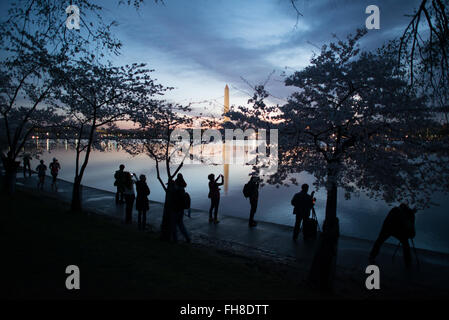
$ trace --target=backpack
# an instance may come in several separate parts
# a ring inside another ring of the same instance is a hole
[[[191,200],[190,196],[186,191],[184,194],[184,209],[189,209],[191,205]]]
[[[59,164],[57,163],[51,163],[50,165],[50,169],[52,174],[58,174],[59,168]]]
[[[250,187],[248,183],[247,182],[244,186],[243,190],[243,194],[245,198],[248,198],[250,195]]]

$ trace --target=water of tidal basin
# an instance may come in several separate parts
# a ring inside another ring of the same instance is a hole
[[[110,191],[115,191],[113,174],[123,162],[126,167],[126,171],[134,172],[138,175],[146,174],[151,191],[150,200],[164,201],[164,192],[156,177],[156,171],[154,163],[147,155],[132,156],[125,151],[112,148],[108,152],[93,151],[83,179],[83,185]],[[371,240],[375,240],[385,217],[391,207],[381,201],[375,201],[362,194],[358,197],[354,196],[349,200],[345,200],[343,192],[339,192],[337,213],[340,220],[341,234]],[[441,205],[417,212],[416,221],[417,235],[414,241],[417,247],[449,253],[449,198],[441,194],[436,194],[432,200]],[[277,188],[269,185],[263,187],[260,191],[259,202],[256,216],[257,220],[287,225],[294,225],[294,218],[290,201],[294,194],[299,191],[299,186],[281,187]],[[229,166],[227,191],[222,187],[219,213],[245,218],[249,215],[249,204],[242,194],[243,185],[247,182],[251,167],[237,164]],[[186,190],[192,197],[192,208],[209,210],[208,187],[207,174],[212,173],[216,175],[224,172],[223,164],[219,166],[194,164],[186,164],[181,171],[188,185]],[[73,181],[75,164],[75,153],[70,148],[66,149],[63,144],[48,143],[42,139],[38,148],[44,150],[40,157],[48,164],[54,156],[61,162],[61,169],[59,177],[65,180]],[[326,195],[324,188],[316,192],[316,212],[321,225],[324,218]],[[298,177],[298,182],[312,184],[314,180],[313,176],[302,172]],[[32,165],[34,169],[37,165],[38,161],[33,158]],[[389,240],[393,243],[397,243],[394,239]]]

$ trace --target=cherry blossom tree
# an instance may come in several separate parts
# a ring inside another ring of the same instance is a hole
[[[0,67],[0,129],[4,138],[2,142],[0,153],[6,174],[6,190],[12,193],[18,164],[16,160],[33,130],[48,128],[58,121],[58,116],[48,104],[58,90],[58,81],[53,77],[56,66],[62,63],[65,57],[49,52],[42,41],[37,41],[35,36],[25,33],[20,36],[10,30],[4,30],[7,25],[3,24],[0,28],[2,32],[2,39],[0,43],[0,47],[6,56]]]
[[[100,141],[97,134],[99,128],[110,126],[121,120],[129,120],[132,114],[136,113],[140,107],[140,103],[149,96],[161,94],[166,90],[161,85],[156,84],[150,75],[153,70],[146,69],[145,64],[135,64],[118,67],[94,63],[93,59],[88,60],[84,59],[67,66],[59,76],[64,80],[64,89],[55,105],[59,110],[63,110],[67,118],[63,126],[69,128],[77,137],[75,142],[76,160],[71,210],[81,210],[80,188],[82,180],[92,149],[98,147]]]
[[[409,15],[411,18],[400,39],[399,50],[399,58],[404,60],[409,67],[411,83],[415,80],[415,67],[425,63],[428,67],[427,71],[430,79],[437,82],[439,77],[446,78],[449,71],[449,1],[445,0],[422,0],[419,6],[413,14]]]
[[[410,19],[401,36],[396,42],[396,55],[399,63],[405,67],[407,71],[410,83],[430,97],[430,101],[434,109],[444,116],[445,126],[449,125],[449,24],[449,0],[421,0],[420,4],[414,12],[409,15]]]
[[[32,130],[52,126],[59,123],[58,113],[49,104],[55,94],[59,91],[61,82],[54,74],[60,74],[60,69],[71,60],[95,56],[99,60],[110,54],[115,55],[120,53],[121,43],[113,34],[112,29],[118,24],[114,21],[104,21],[102,12],[104,8],[87,0],[75,1],[79,10],[80,28],[71,30],[66,27],[66,7],[74,3],[62,0],[50,1],[18,0],[10,4],[6,20],[0,23],[0,50],[2,54],[2,64],[0,68],[0,128],[5,138],[1,140],[1,148],[0,153],[10,186],[14,184],[15,174],[18,165],[16,159]],[[139,8],[143,1],[118,1],[119,4],[130,5]]]
[[[425,96],[418,96],[416,90],[408,85],[406,72],[399,67],[393,56],[383,54],[384,48],[376,52],[361,52],[357,44],[366,31],[358,30],[355,36],[350,35],[346,40],[323,46],[320,54],[312,58],[309,66],[289,76],[284,83],[298,89],[289,98],[287,103],[276,110],[267,109],[270,114],[278,115],[271,124],[279,127],[279,171],[269,179],[268,183],[279,184],[288,182],[292,174],[303,171],[313,174],[316,178],[315,186],[327,188],[325,220],[310,275],[312,281],[324,289],[331,288],[337,250],[339,227],[337,212],[337,193],[340,188],[348,198],[352,193],[363,191],[373,198],[380,198],[390,203],[396,201],[407,201],[420,207],[428,206],[433,192],[440,190],[447,191],[447,142],[441,134],[442,125],[435,120],[435,114],[428,105]],[[241,122],[255,123],[251,115],[241,113],[236,119]],[[261,89],[258,96],[268,96]]]

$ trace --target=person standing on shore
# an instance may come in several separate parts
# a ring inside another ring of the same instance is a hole
[[[28,176],[31,177],[32,173],[30,160],[31,162],[32,158],[28,153],[27,153],[23,155],[23,172],[24,178],[26,178],[26,174],[28,170]]]
[[[132,178],[132,175],[128,172],[124,172],[124,181],[123,185],[124,187],[123,191],[123,195],[125,199],[125,223],[127,224],[131,224],[132,222],[132,214],[133,206],[135,198],[134,187],[134,182]]]
[[[254,220],[254,216],[256,212],[257,208],[259,192],[258,190],[259,188],[259,180],[256,176],[252,176],[248,183],[244,186],[243,192],[245,197],[249,198],[251,209],[250,207],[249,227],[253,227],[257,226],[257,222]]]
[[[222,174],[220,174],[216,180],[214,174],[209,174],[208,178],[209,180],[209,192],[208,196],[211,200],[211,204],[209,212],[209,222],[214,222],[214,224],[218,224],[219,223],[218,216],[218,208],[220,200],[220,190],[219,186],[223,185],[224,183],[224,178]],[[212,218],[212,212],[214,212],[214,218]],[[218,181],[220,178],[221,176],[221,181],[219,184]]]
[[[182,175],[183,174],[178,174],[175,181],[174,192],[174,201],[173,206],[174,204],[175,218],[175,228],[173,236],[175,241],[177,241],[177,230],[179,227],[179,230],[184,237],[186,242],[190,243],[191,241],[187,231],[183,222],[184,215],[184,211],[186,207],[185,198],[186,200],[185,194],[186,196],[185,188],[187,185]]]
[[[139,180],[135,182],[136,186],[136,191],[137,195],[136,200],[136,209],[138,212],[138,229],[144,231],[146,226],[146,216],[149,209],[149,201],[147,197],[150,195],[150,190],[146,182],[146,176],[142,174],[139,178]]]
[[[119,167],[119,170],[116,171],[114,175],[115,180],[114,185],[117,189],[115,198],[116,204],[120,204],[124,203],[124,195],[123,197],[124,187],[125,173],[124,171],[125,167],[122,163]]]
[[[294,210],[293,213],[296,217],[294,229],[293,234],[293,240],[297,240],[300,229],[301,220],[302,221],[310,216],[310,212],[313,206],[313,195],[310,195],[307,193],[309,188],[308,184],[303,184],[301,187],[301,192],[295,194],[291,201],[292,206],[294,206]]]
[[[57,178],[60,168],[61,168],[59,163],[57,159],[53,157],[53,161],[49,166],[52,177],[52,182],[51,187],[53,191],[54,188],[57,192]]]
[[[168,241],[174,241],[176,237],[175,232],[176,234],[176,211],[175,207],[176,199],[176,193],[175,182],[172,178],[167,182],[166,193],[166,197],[164,206],[164,210],[163,217],[161,225],[161,238]]]
[[[43,190],[45,179],[45,178],[47,167],[44,163],[44,160],[40,160],[40,164],[36,167],[36,169],[38,176],[38,186],[37,184],[38,189]]]

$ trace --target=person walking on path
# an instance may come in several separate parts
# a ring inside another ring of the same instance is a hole
[[[209,180],[209,192],[208,196],[211,200],[211,204],[209,212],[209,222],[214,222],[214,224],[218,224],[219,223],[218,216],[218,208],[220,200],[220,190],[219,186],[223,185],[224,183],[224,178],[222,174],[220,174],[216,180],[214,174],[209,174],[208,178]],[[214,218],[212,218],[212,212],[214,212]],[[221,176],[221,181],[219,184],[218,181],[220,178]]]
[[[49,166],[52,177],[52,182],[51,187],[53,191],[54,188],[57,192],[57,178],[59,171],[61,167],[57,159],[53,157],[53,161]]]
[[[249,199],[251,208],[250,209],[249,223],[249,227],[253,227],[257,226],[257,222],[254,220],[254,216],[256,212],[258,203],[259,189],[259,180],[256,176],[252,176],[247,184],[245,184],[243,191],[245,197]]]
[[[402,246],[405,265],[408,269],[411,265],[411,256],[410,247],[408,239],[413,239],[415,236],[415,217],[416,209],[411,209],[407,204],[403,203],[398,207],[392,208],[385,219],[379,235],[372,248],[369,259],[371,264],[375,264],[375,260],[380,250],[381,245],[391,236],[397,238],[400,242]]]
[[[36,169],[38,176],[38,186],[37,184],[38,189],[43,190],[45,179],[45,178],[47,167],[44,163],[44,160],[40,160],[40,164],[36,167]]]
[[[135,198],[134,187],[134,181],[131,174],[128,172],[124,172],[124,181],[123,185],[124,187],[123,191],[123,195],[125,199],[125,223],[127,224],[131,224],[132,222],[132,214],[133,206]]]
[[[124,203],[124,196],[123,198],[124,187],[125,173],[124,171],[125,167],[122,163],[119,167],[119,170],[116,171],[114,175],[115,180],[114,185],[117,189],[115,198],[116,204],[120,204]]]
[[[136,209],[138,212],[138,229],[144,231],[146,226],[147,217],[146,216],[149,209],[149,201],[147,197],[150,195],[150,190],[146,182],[146,176],[142,174],[139,178],[139,180],[135,182],[136,186],[136,191],[137,195],[136,200]]]
[[[292,206],[294,206],[294,210],[293,213],[296,217],[295,224],[293,232],[293,240],[297,240],[300,229],[301,220],[302,221],[310,216],[310,212],[313,206],[313,195],[310,195],[307,193],[309,188],[308,184],[303,184],[301,187],[301,192],[295,194],[291,201]]]
[[[23,174],[24,178],[26,178],[26,174],[28,171],[28,176],[31,177],[32,173],[30,160],[31,162],[32,158],[30,155],[30,154],[27,153],[23,155]]]
[[[175,220],[175,226],[173,235],[175,243],[177,240],[177,228],[185,238],[186,242],[190,243],[191,241],[183,221],[184,215],[184,211],[186,207],[185,194],[186,196],[185,188],[187,185],[182,175],[183,174],[178,174],[177,178],[174,185],[174,192],[173,207],[175,214],[174,216]]]

